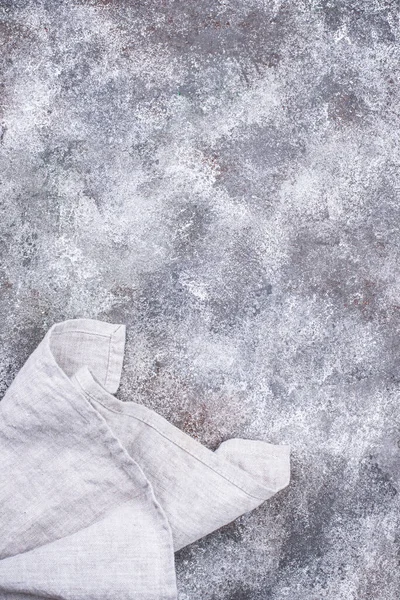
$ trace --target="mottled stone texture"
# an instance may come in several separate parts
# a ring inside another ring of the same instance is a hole
[[[281,0],[71,0],[0,0],[1,74],[0,86],[1,192],[1,385],[2,393],[53,322],[82,316],[127,323],[127,354],[118,398],[145,403],[213,450],[227,437],[245,437],[292,444],[292,485],[258,508],[176,555],[180,600],[399,600],[400,596],[400,338],[400,206],[399,199],[400,127],[400,6],[397,0],[331,0],[288,2]]]

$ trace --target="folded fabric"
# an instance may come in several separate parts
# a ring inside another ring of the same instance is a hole
[[[174,552],[206,535],[256,507],[289,484],[290,472],[289,445],[272,445],[260,440],[229,439],[212,451],[147,407],[132,401],[124,402],[115,397],[121,377],[126,340],[126,326],[93,319],[81,318],[54,323],[15,377],[0,403],[0,598],[6,600],[36,600],[47,598],[62,600],[169,600],[177,598]]]

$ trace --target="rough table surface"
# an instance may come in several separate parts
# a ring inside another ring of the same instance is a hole
[[[0,295],[1,309],[0,380],[2,394],[53,322],[82,316],[127,324],[127,354],[118,398],[145,403],[213,450],[228,437],[247,437],[292,445],[292,480],[290,486],[261,507],[176,554],[179,600],[398,600],[400,596],[400,418],[400,208],[399,197],[400,129],[399,4],[394,1],[186,0],[74,0],[0,0],[1,79],[0,84]]]

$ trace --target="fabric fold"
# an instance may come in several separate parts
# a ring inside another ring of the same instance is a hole
[[[2,535],[0,539],[0,598],[7,598],[9,593],[74,600],[118,598],[152,600],[176,598],[174,552],[210,533],[256,507],[289,484],[290,476],[290,447],[257,440],[231,439],[224,442],[213,452],[152,410],[133,401],[123,402],[114,396],[120,384],[126,344],[126,324],[83,319],[71,319],[54,324],[20,370],[0,403],[0,494]]]

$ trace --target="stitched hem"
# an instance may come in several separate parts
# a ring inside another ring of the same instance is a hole
[[[113,332],[110,337],[109,344],[109,349],[107,371],[104,387],[111,393],[114,394],[118,389],[121,379],[126,341],[126,327],[124,324],[120,324]]]
[[[122,372],[126,341],[126,324],[117,324],[86,318],[81,319],[70,319],[65,321],[54,323],[48,332],[49,337],[56,335],[64,335],[70,332],[88,334],[104,338],[109,339],[107,363],[104,387],[112,394],[116,393],[120,383]]]
[[[250,493],[224,474],[214,468],[210,464],[199,458],[199,456],[188,450],[188,448],[178,443],[177,440],[167,435],[158,428],[152,423],[137,416],[124,411],[126,416],[136,419],[144,423],[156,431],[181,449],[189,454],[194,458],[209,468],[217,474],[249,496],[260,500],[267,499],[264,495],[260,497]],[[83,392],[93,400],[101,404],[106,409],[118,414],[122,414],[120,410],[116,410],[107,405],[104,401],[99,400],[99,398],[94,396],[83,387],[80,379],[82,375],[81,370],[74,375],[75,376],[82,388]],[[267,489],[267,491],[272,494],[275,491]],[[204,447],[206,451],[209,449]]]
[[[244,470],[227,461],[175,426],[158,414],[144,406],[131,401],[123,402],[107,393],[93,375],[87,366],[83,366],[74,374],[74,378],[79,384],[85,394],[93,400],[112,412],[130,417],[143,422],[151,428],[233,485],[250,497],[263,501],[267,499],[288,485],[290,474],[290,447],[285,445],[273,445],[265,442],[265,453],[282,463],[285,475],[282,479],[285,484],[277,488],[269,488],[259,482]],[[218,465],[224,469],[218,468]]]
[[[118,413],[122,413],[145,423],[174,444],[246,494],[261,503],[288,485],[290,477],[290,447],[286,445],[277,445],[262,441],[266,454],[279,462],[284,473],[280,479],[283,483],[276,487],[270,488],[256,480],[252,475],[215,453],[175,426],[153,410],[132,401],[124,402],[113,396],[109,390],[117,391],[121,377],[126,341],[126,326],[122,323],[117,324],[91,319],[72,319],[53,325],[48,333],[57,328],[53,333],[75,332],[79,330],[88,334],[109,337],[109,357],[106,377],[107,389],[94,376],[87,365],[80,367],[71,378],[78,383],[84,393],[109,410]],[[129,455],[116,438],[115,439],[126,460]],[[57,365],[49,347],[53,360],[59,369],[66,376],[62,369]],[[73,384],[68,376],[68,381]]]

